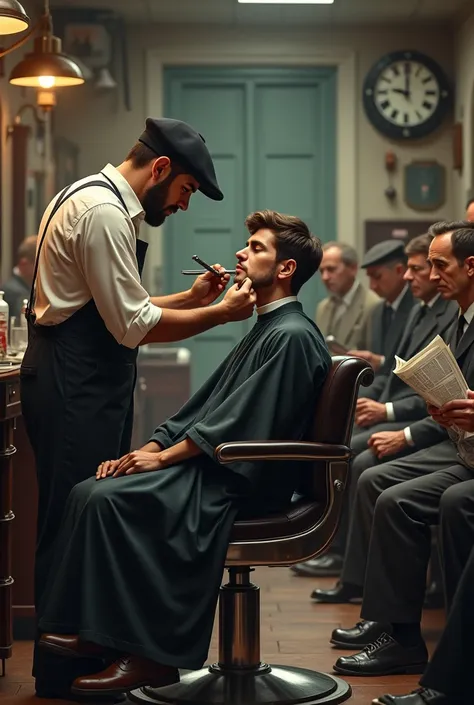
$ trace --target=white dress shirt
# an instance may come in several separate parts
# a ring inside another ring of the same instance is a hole
[[[290,302],[297,301],[297,296],[289,296],[269,303],[257,308],[256,310],[258,315],[262,315],[270,312],[275,310],[284,305]]]
[[[353,285],[345,295],[341,297],[335,297],[337,296],[330,297],[337,302],[337,306],[332,323],[335,324],[349,308],[360,285],[359,281],[354,281]]]
[[[96,186],[81,191],[66,201],[54,216],[48,230],[40,253],[34,310],[39,324],[47,326],[60,324],[93,299],[106,326],[118,343],[134,349],[161,318],[162,310],[151,303],[149,295],[141,284],[136,255],[136,241],[144,214],[141,204],[128,181],[109,163],[103,171],[118,189],[128,209],[128,215],[117,196],[108,189]],[[101,173],[78,181],[73,187],[97,180],[109,183]],[[39,230],[41,236],[50,213],[56,201],[55,197],[45,212]]]

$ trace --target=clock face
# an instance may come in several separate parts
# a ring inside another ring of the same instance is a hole
[[[447,81],[440,67],[429,58],[415,52],[400,52],[386,56],[369,73],[364,84],[364,107],[369,118],[378,130],[392,138],[413,138],[424,137],[440,125],[450,104],[451,94]]]

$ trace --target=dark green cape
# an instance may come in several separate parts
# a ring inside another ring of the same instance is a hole
[[[287,506],[298,480],[294,462],[244,462],[221,467],[214,459],[214,448],[224,441],[281,439],[298,440],[306,435],[317,397],[330,366],[330,357],[320,332],[295,301],[259,317],[253,328],[197,393],[171,419],[157,429],[152,438],[166,448],[189,436],[202,450],[203,454],[166,470],[98,481],[91,479],[76,485],[69,497],[46,602],[41,607],[40,629],[44,632],[78,633],[82,638],[129,653],[140,655],[171,666],[193,669],[200,668],[207,656],[217,598],[231,529],[238,512],[255,508],[259,515]]]

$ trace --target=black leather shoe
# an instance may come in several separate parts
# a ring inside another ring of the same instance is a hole
[[[338,673],[346,675],[363,676],[379,676],[403,674],[423,674],[428,661],[428,655],[426,647],[423,642],[414,647],[404,648],[388,634],[383,634],[381,637],[355,655],[346,657],[340,657],[334,666],[334,670]]]
[[[309,560],[303,563],[296,564],[290,567],[290,570],[296,574],[303,577],[338,577],[341,573],[343,562],[343,557],[334,553],[326,553],[325,555]]]
[[[369,645],[378,639],[384,634],[391,634],[392,629],[391,625],[363,620],[358,622],[353,628],[347,629],[338,628],[333,631],[331,636],[330,643],[341,649],[359,649]]]
[[[440,693],[429,689],[421,688],[406,695],[384,695],[374,699],[371,705],[450,705],[450,703],[446,697]]]
[[[334,588],[326,590],[324,589],[317,589],[313,590],[310,596],[312,599],[322,603],[338,604],[349,603],[353,601],[361,601],[363,595],[363,591],[360,587],[341,582],[337,582]]]

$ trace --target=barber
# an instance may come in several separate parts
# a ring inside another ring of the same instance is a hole
[[[251,317],[256,297],[248,280],[241,288],[231,287],[221,302],[209,307],[222,292],[229,278],[207,273],[198,277],[190,290],[169,296],[150,298],[140,282],[147,244],[138,238],[141,221],[159,227],[169,215],[188,208],[191,196],[197,189],[212,200],[224,199],[218,186],[212,160],[203,138],[190,125],[173,119],[148,119],[143,133],[120,167],[109,164],[99,173],[75,183],[56,196],[46,210],[40,226],[35,272],[28,311],[29,342],[21,368],[21,402],[27,432],[35,455],[39,492],[35,578],[35,603],[38,614],[65,502],[72,487],[93,474],[100,462],[129,453],[133,420],[133,401],[138,345],[174,341],[194,336],[217,325]],[[37,694],[49,696],[47,681],[36,667]]]

